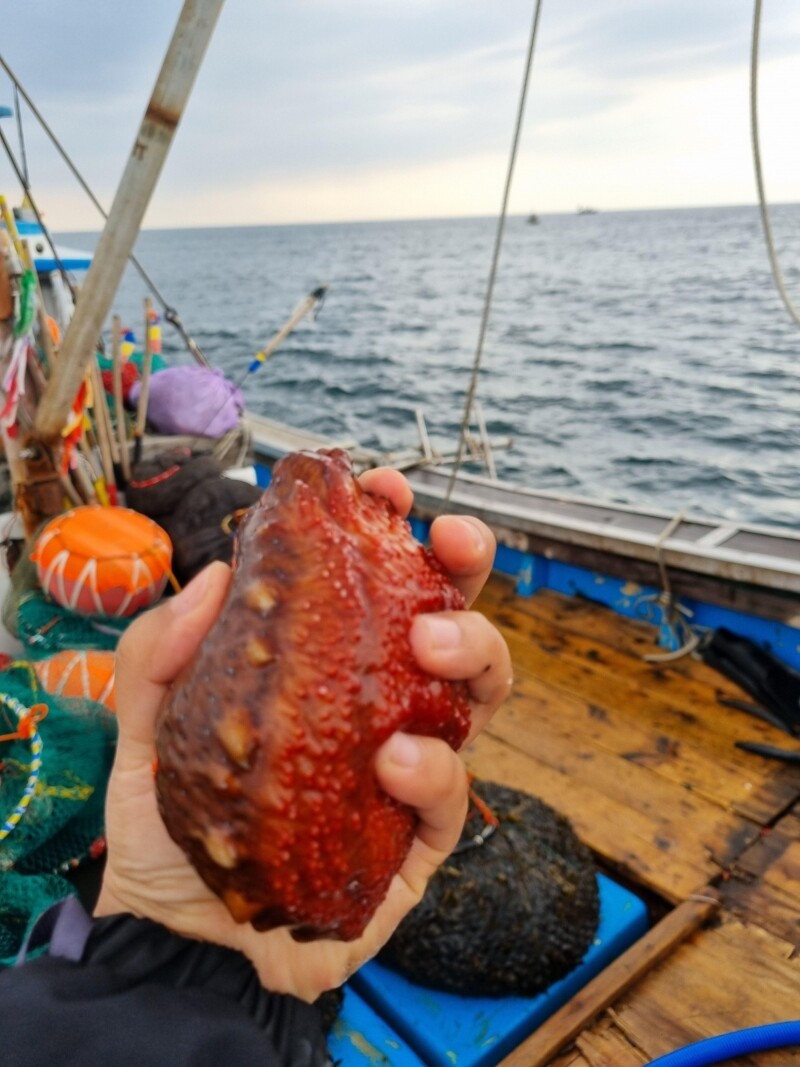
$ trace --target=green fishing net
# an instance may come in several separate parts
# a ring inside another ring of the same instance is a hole
[[[89,857],[103,852],[104,800],[116,742],[116,718],[101,705],[91,701],[57,698],[43,691],[30,664],[19,663],[0,672],[0,735],[20,733],[20,711],[38,704],[46,704],[47,714],[35,724],[36,735],[0,740],[0,965],[11,964],[30,925],[50,904],[75,891],[64,875]]]

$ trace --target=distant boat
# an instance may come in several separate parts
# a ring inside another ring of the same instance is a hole
[[[535,225],[539,223],[539,217],[535,214],[530,214],[527,219],[527,222],[530,224]]]
[[[578,206],[577,210],[577,214],[582,215],[592,215],[597,213],[597,209],[591,207],[585,206]]]
[[[88,271],[92,261],[92,253],[60,245],[52,246],[33,211],[28,205],[14,208],[16,227],[19,237],[27,247],[36,271],[41,274],[54,272],[61,268],[67,271]]]

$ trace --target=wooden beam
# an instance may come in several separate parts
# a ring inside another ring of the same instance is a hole
[[[44,442],[57,442],[87,368],[95,353],[97,342],[136,238],[224,0],[186,0],[135,141],[73,316],[67,329],[57,364],[36,416],[35,433]]]

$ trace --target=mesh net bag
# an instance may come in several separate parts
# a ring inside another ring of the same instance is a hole
[[[30,664],[21,663],[0,673],[0,807],[0,963],[11,963],[30,923],[49,905],[74,890],[61,875],[103,850],[104,799],[116,741],[116,719],[101,705],[89,701],[57,698],[43,691]]]
[[[13,965],[33,920],[50,906],[68,895],[75,895],[75,891],[71,884],[59,875],[21,875],[12,870],[0,874],[0,967]]]

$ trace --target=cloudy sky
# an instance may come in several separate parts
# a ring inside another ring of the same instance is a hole
[[[500,204],[534,0],[228,0],[146,219],[150,227],[299,222],[495,214]],[[755,192],[749,134],[748,79],[753,0],[545,0],[511,205],[512,213],[571,212],[584,203],[603,210],[754,202]],[[0,0],[0,52],[48,119],[103,202],[109,205],[181,7],[179,0],[72,0]],[[767,192],[772,202],[800,200],[800,6],[793,0],[766,0],[762,28],[760,107]],[[96,213],[29,121],[27,144],[32,185],[54,230],[97,229]],[[0,159],[0,189],[16,191],[9,164]],[[0,103],[12,103],[10,87],[0,74]],[[16,146],[16,127],[6,119],[3,130]]]

